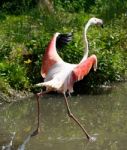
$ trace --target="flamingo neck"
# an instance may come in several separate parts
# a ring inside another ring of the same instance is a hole
[[[90,22],[88,22],[85,27],[84,30],[83,35],[84,45],[85,43],[84,55],[81,61],[81,62],[87,59],[89,50],[88,44],[87,35],[86,36],[87,32],[87,31],[90,25],[91,25]]]

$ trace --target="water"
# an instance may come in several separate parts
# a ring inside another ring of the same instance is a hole
[[[5,105],[0,107],[0,145],[1,149],[12,150],[75,150],[127,150],[127,83],[116,85],[114,89],[110,93],[97,95],[86,95],[72,96],[71,99],[69,97],[69,103],[72,111],[79,119],[85,127],[91,136],[93,136],[97,138],[95,142],[88,142],[85,136],[80,129],[67,115],[63,97],[62,95],[48,95],[42,98],[41,98],[40,131],[38,135],[31,137],[30,138],[30,134],[36,129],[37,119],[37,110],[35,98],[30,98],[16,103],[10,104]],[[11,142],[12,146],[9,145]]]

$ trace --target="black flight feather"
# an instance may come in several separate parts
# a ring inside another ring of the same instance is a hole
[[[72,40],[72,33],[70,32],[71,33],[63,34],[59,34],[56,40],[56,48],[59,49],[63,47],[67,44]]]

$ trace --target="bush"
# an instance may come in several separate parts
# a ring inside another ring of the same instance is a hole
[[[0,78],[5,78],[6,80],[10,85],[12,87],[18,90],[27,89],[29,84],[29,82],[27,78],[26,77],[26,73],[25,68],[24,68],[19,65],[15,63],[6,62],[4,63],[0,63]]]
[[[73,31],[73,40],[67,46],[60,50],[57,51],[63,59],[68,62],[73,63],[78,63],[81,59],[83,55],[84,43],[83,45],[82,35],[84,24],[93,15],[84,13],[79,11],[79,13],[75,13],[76,10],[72,13],[66,12],[61,0],[59,0],[59,3],[55,0],[57,3],[56,7],[60,5],[62,6],[54,14],[46,14],[45,12],[41,12],[35,9],[24,15],[15,16],[7,15],[2,21],[0,25],[0,31],[1,35],[0,42],[0,78],[5,80],[4,81],[15,89],[25,89],[30,87],[31,85],[42,81],[42,78],[40,74],[41,60],[48,43],[52,37],[55,32],[65,33]],[[89,55],[93,53],[97,55],[98,61],[98,69],[96,73],[92,71],[90,73],[81,83],[90,86],[109,83],[116,81],[120,81],[124,79],[127,66],[127,60],[126,62],[127,54],[127,35],[126,24],[127,22],[125,14],[123,14],[117,19],[115,18],[107,23],[105,22],[105,28],[102,30],[95,27],[91,27],[88,32],[88,37],[90,52],[89,50]],[[74,2],[67,7],[71,7],[75,2],[77,7],[78,3],[79,2],[73,1]],[[90,8],[95,5],[91,3]],[[65,10],[61,12],[61,8]],[[77,9],[74,6],[73,9]],[[92,10],[95,12],[95,9]]]
[[[88,12],[90,11],[91,7],[95,4],[95,0],[77,0],[79,1],[75,0],[54,0],[54,7],[58,10],[63,9],[65,11],[72,12],[76,12],[77,13],[81,11]]]
[[[35,7],[36,4],[37,6],[37,1],[35,0],[23,0],[17,1],[19,0],[12,0],[14,1],[10,0],[12,1],[8,0],[1,0],[0,3],[0,8],[4,11],[10,14],[17,14],[15,15],[19,14],[18,15],[25,12],[34,7]]]
[[[106,19],[107,20],[113,20],[111,19],[115,18],[121,17],[121,14],[125,14],[127,9],[127,1],[119,0],[111,0],[113,1],[107,0],[102,0],[104,1],[100,0],[96,0],[95,5],[97,6],[93,8],[93,13],[95,13],[100,14],[98,15]]]

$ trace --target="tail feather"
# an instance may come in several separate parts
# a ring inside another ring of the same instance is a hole
[[[58,82],[58,81],[54,79],[55,80],[46,81],[48,82],[39,83],[34,86],[39,87],[43,87],[43,86],[47,88],[47,89],[51,89],[58,90],[60,89],[62,85],[61,86],[61,82]]]

